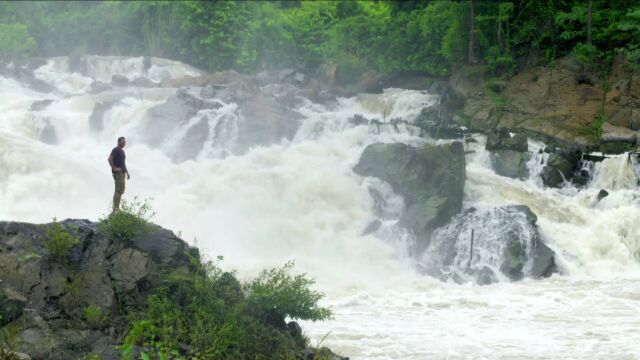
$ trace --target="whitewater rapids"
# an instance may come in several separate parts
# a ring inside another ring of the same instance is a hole
[[[536,213],[542,238],[554,251],[562,273],[547,279],[488,285],[443,283],[416,270],[422,259],[410,256],[411,238],[394,224],[403,210],[402,200],[380,181],[358,177],[352,170],[365,146],[375,142],[401,142],[417,145],[442,141],[423,138],[414,126],[352,126],[347,119],[358,113],[370,119],[399,118],[411,122],[424,107],[435,104],[438,98],[423,92],[387,88],[384,94],[340,99],[337,107],[330,109],[307,100],[295,109],[305,117],[294,139],[266,147],[256,147],[243,155],[217,156],[228,139],[210,138],[208,147],[194,159],[177,164],[171,160],[171,149],[183,140],[184,132],[175,132],[163,148],[153,149],[142,143],[138,128],[147,110],[165,101],[177,89],[128,87],[115,107],[105,113],[105,128],[100,133],[92,132],[88,121],[99,96],[88,93],[93,80],[108,81],[114,73],[132,78],[143,74],[153,81],[199,75],[196,70],[179,63],[157,60],[145,74],[141,58],[91,58],[88,74],[69,73],[63,59],[54,59],[34,72],[38,78],[56,87],[54,93],[39,93],[12,79],[0,77],[0,219],[30,222],[48,222],[53,218],[98,218],[109,211],[113,182],[106,159],[118,136],[128,137],[127,161],[132,177],[124,197],[154,198],[155,222],[174,231],[212,257],[223,255],[222,267],[239,270],[241,276],[251,277],[261,269],[295,260],[296,271],[305,272],[317,280],[317,288],[328,295],[323,302],[335,312],[335,320],[302,324],[313,345],[320,342],[336,352],[357,359],[640,359],[640,192],[638,188],[638,164],[621,155],[590,166],[594,176],[588,187],[579,191],[570,185],[560,189],[544,189],[538,178],[545,155],[537,152],[545,145],[529,141],[531,178],[521,182],[494,174],[481,136],[475,136],[479,142],[466,144],[468,155],[464,206],[485,209],[508,204],[526,204]],[[383,215],[373,213],[372,186],[384,194],[388,203]],[[214,121],[224,116],[234,120],[238,108],[232,102],[207,115]],[[40,140],[47,126],[53,126],[58,141],[54,146]],[[363,229],[377,217],[383,225],[375,235],[362,236]],[[45,110],[30,110],[33,101],[52,99]],[[606,189],[610,195],[599,202],[595,201],[599,189]]]

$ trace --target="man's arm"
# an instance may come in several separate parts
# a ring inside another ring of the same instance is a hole
[[[114,166],[113,161],[113,157],[111,154],[108,159],[108,161],[112,170],[112,171],[116,172],[120,171],[120,169]]]

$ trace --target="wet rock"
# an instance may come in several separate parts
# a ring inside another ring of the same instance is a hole
[[[45,99],[43,100],[38,100],[33,102],[29,110],[32,111],[40,111],[45,109],[55,100],[51,99]]]
[[[487,136],[486,145],[486,149],[491,152],[491,159],[492,167],[498,175],[519,179],[524,179],[528,178],[529,174],[527,163],[530,158],[528,151],[528,140],[526,135],[522,134],[515,134],[513,137],[505,128],[490,132]]]
[[[113,101],[109,101],[101,102],[96,103],[92,112],[89,119],[90,130],[98,132],[103,130],[104,126],[104,114],[109,110],[116,104],[118,103],[118,99]]]
[[[92,94],[97,94],[102,92],[107,91],[112,89],[111,85],[108,84],[100,81],[95,81],[91,83],[91,84],[89,92]]]
[[[499,150],[509,150],[519,152],[528,152],[528,144],[527,135],[519,133],[512,136],[510,134],[506,129],[500,129],[500,130],[489,132],[487,136],[486,145],[486,150],[492,151]]]
[[[51,120],[45,118],[44,123],[44,127],[40,129],[39,133],[39,137],[40,141],[45,142],[43,143],[54,145],[58,144],[58,138],[57,133],[55,127],[51,124]]]
[[[609,195],[609,194],[606,190],[602,189],[598,192],[597,197],[597,201],[600,201]]]
[[[332,352],[329,348],[325,347],[321,347],[321,348],[313,350],[307,350],[305,355],[305,359],[310,360],[349,360],[349,357],[343,357]]]
[[[544,184],[549,187],[558,188],[566,181],[571,181],[577,168],[581,158],[582,152],[580,148],[574,147],[575,148],[560,149],[550,154],[547,163],[543,169],[541,176]]]
[[[536,223],[538,217],[525,205],[510,205],[496,208],[478,210],[470,209],[457,216],[451,223],[437,230],[433,235],[432,241],[425,253],[425,269],[430,273],[444,280],[451,279],[455,281],[473,280],[483,284],[499,280],[498,274],[513,281],[528,277],[537,278],[546,277],[557,271],[554,252],[542,242]],[[471,247],[471,235],[473,231],[474,235],[473,249]]]
[[[125,76],[117,74],[113,74],[111,80],[111,85],[116,86],[128,86],[130,82],[128,78]]]
[[[157,87],[159,84],[145,77],[138,77],[131,81],[131,85],[133,86],[140,87],[146,87],[144,88],[153,87]]]
[[[433,229],[446,223],[461,210],[465,178],[465,158],[463,145],[460,141],[442,146],[426,145],[422,148],[416,148],[403,144],[373,144],[366,148],[354,170],[358,175],[376,177],[390,184],[394,191],[404,198],[407,208],[400,220],[400,224],[411,230],[424,246],[426,244]]]
[[[359,114],[355,114],[354,116],[348,119],[349,123],[350,123],[356,126],[363,125],[368,125],[370,121],[370,120],[364,117],[363,115]]]
[[[485,266],[478,270],[475,274],[475,280],[476,284],[481,285],[486,285],[494,283],[498,281],[498,278],[495,273],[490,267],[486,266]]]
[[[382,225],[381,221],[376,219],[368,224],[364,231],[363,230],[362,236],[366,236],[376,232],[381,226]]]
[[[492,166],[495,172],[499,175],[523,180],[529,178],[529,171],[527,167],[527,163],[530,158],[529,152],[521,152],[509,150],[497,150],[492,152],[491,159]]]

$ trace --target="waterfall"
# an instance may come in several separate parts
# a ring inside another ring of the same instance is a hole
[[[568,185],[560,189],[544,188],[539,176],[548,158],[543,144],[529,140],[529,178],[520,180],[499,176],[492,170],[484,136],[476,135],[465,145],[468,155],[463,213],[434,233],[430,247],[421,255],[411,254],[414,238],[396,223],[405,209],[404,200],[387,184],[375,178],[361,178],[352,171],[366,145],[378,142],[401,142],[416,146],[444,141],[421,136],[421,130],[412,124],[423,108],[436,105],[439,98],[424,91],[387,89],[381,94],[364,94],[321,105],[299,95],[291,105],[267,102],[280,121],[263,128],[296,126],[292,136],[242,147],[248,121],[264,120],[261,113],[247,119],[244,102],[206,96],[199,85],[180,88],[158,86],[165,82],[196,78],[204,73],[189,66],[165,59],[88,56],[81,60],[82,69],[72,71],[68,57],[50,59],[33,74],[54,88],[44,93],[29,85],[0,75],[0,220],[48,222],[52,217],[96,219],[108,211],[113,186],[106,159],[118,136],[128,137],[127,160],[132,177],[124,197],[151,197],[159,225],[175,230],[209,256],[224,255],[223,268],[236,269],[245,277],[295,258],[296,270],[313,276],[336,315],[332,322],[303,324],[313,343],[330,333],[325,343],[337,352],[359,359],[492,358],[554,358],[560,353],[569,358],[631,358],[640,352],[638,301],[640,270],[640,193],[637,188],[639,169],[637,158],[623,155],[589,165],[593,178],[584,190]],[[542,281],[529,278],[535,269],[533,248],[540,241],[553,250],[560,273]],[[523,281],[513,283],[504,269],[505,254],[515,246],[523,248],[522,267],[516,266]],[[116,74],[131,81],[144,77],[155,83],[154,87],[140,87],[131,83],[106,87],[98,92],[95,84],[109,83]],[[482,277],[493,277],[500,281],[484,287]],[[470,260],[470,232],[474,230],[474,251]],[[610,194],[599,202],[595,199],[602,188]],[[527,206],[538,219],[533,220],[519,205]]]

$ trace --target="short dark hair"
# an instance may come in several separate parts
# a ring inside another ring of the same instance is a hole
[[[118,138],[118,142],[123,141],[121,140],[125,140],[125,138],[126,137],[122,136]]]

